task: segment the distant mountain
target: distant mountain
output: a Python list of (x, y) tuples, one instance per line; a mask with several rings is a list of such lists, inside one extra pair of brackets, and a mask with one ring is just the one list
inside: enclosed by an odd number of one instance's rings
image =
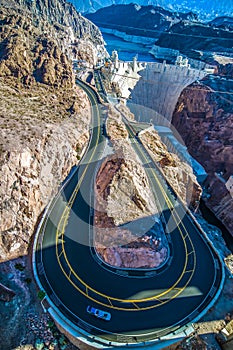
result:
[(222, 28), (206, 24), (195, 22), (181, 21), (178, 23), (173, 25), (168, 31), (161, 34), (156, 44), (157, 46), (175, 49), (191, 57), (196, 58), (201, 58), (194, 55), (199, 55), (199, 50), (201, 56), (203, 51), (215, 52), (224, 53), (233, 53), (233, 31), (222, 29)]
[[(218, 16), (231, 16), (233, 12), (233, 0), (213, 0), (209, 1), (203, 0), (151, 0), (137, 0), (136, 3), (140, 5), (149, 5), (160, 6), (166, 9), (174, 11), (187, 12), (191, 11), (197, 13), (200, 19), (206, 20), (210, 20)], [(83, 13), (87, 13), (94, 12), (100, 8), (109, 6), (113, 4), (128, 4), (132, 2), (132, 0), (74, 0), (69, 0), (69, 2), (73, 3), (78, 10)]]
[(146, 36), (154, 38), (158, 38), (161, 33), (168, 30), (175, 24), (183, 20), (193, 21), (197, 20), (197, 16), (191, 12), (187, 13), (172, 12), (157, 6), (140, 6), (132, 3), (128, 5), (114, 5), (101, 9), (94, 13), (86, 14), (86, 17), (98, 26), (106, 28), (116, 29), (130, 35)]
[(233, 31), (233, 17), (225, 16), (220, 16), (222, 17), (218, 17), (213, 20), (209, 22), (209, 26), (210, 25), (214, 27), (218, 27), (224, 29), (228, 29), (232, 31)]

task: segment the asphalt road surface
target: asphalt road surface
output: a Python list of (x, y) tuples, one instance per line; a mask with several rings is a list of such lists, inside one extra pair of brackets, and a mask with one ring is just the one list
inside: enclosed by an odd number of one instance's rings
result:
[[(166, 334), (190, 322), (202, 312), (211, 302), (218, 290), (222, 279), (221, 266), (217, 256), (190, 217), (184, 208), (171, 192), (166, 183), (129, 126), (128, 127), (133, 146), (144, 164), (154, 192), (160, 204), (163, 217), (165, 223), (170, 247), (170, 257), (164, 267), (141, 275), (136, 272), (108, 268), (104, 263), (97, 261), (91, 246), (93, 230), (93, 194), (92, 190), (96, 167), (105, 147), (104, 122), (106, 117), (98, 103), (98, 98), (93, 90), (80, 83), (86, 91), (93, 106), (93, 127), (89, 147), (79, 166), (53, 201), (42, 223), (35, 253), (37, 276), (45, 291), (49, 302), (57, 307), (72, 322), (92, 334), (98, 335), (108, 340), (138, 342), (153, 339)], [(110, 312), (112, 317), (110, 321), (101, 320), (87, 313), (86, 309), (88, 305)]]

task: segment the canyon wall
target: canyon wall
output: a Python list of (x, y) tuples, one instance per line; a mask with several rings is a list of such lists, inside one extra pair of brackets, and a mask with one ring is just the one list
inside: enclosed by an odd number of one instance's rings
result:
[(225, 185), (226, 182), (233, 173), (233, 135), (232, 131), (233, 125), (232, 93), (233, 89), (232, 80), (221, 79), (213, 76), (214, 77), (204, 79), (202, 84), (193, 84), (184, 89), (178, 100), (172, 119), (172, 123), (181, 135), (191, 155), (199, 161), (203, 166), (208, 174), (208, 177), (205, 183), (204, 194), (205, 201), (207, 205), (223, 223), (233, 236), (233, 200)]

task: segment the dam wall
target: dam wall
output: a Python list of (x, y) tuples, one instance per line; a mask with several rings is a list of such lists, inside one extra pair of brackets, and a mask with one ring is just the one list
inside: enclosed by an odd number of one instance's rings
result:
[[(136, 113), (136, 117), (140, 117), (140, 121), (152, 122), (154, 124), (158, 123), (158, 120), (154, 120), (154, 115), (163, 117), (170, 123), (172, 118), (172, 115), (179, 97), (183, 89), (195, 81), (204, 78), (209, 72), (204, 69), (191, 68), (189, 64), (185, 65), (167, 64), (165, 60), (163, 63), (147, 63), (144, 69), (138, 73), (141, 77), (136, 84), (130, 95), (130, 100), (128, 100), (128, 106), (130, 109), (133, 104), (134, 106), (132, 112)], [(140, 105), (145, 108), (138, 108), (134, 105)]]

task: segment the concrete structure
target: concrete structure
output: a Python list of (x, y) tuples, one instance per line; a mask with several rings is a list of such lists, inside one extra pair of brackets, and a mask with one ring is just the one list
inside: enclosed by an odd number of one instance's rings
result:
[[(180, 57), (181, 53), (179, 51), (171, 48), (167, 48), (154, 45), (153, 45), (150, 51), (149, 51), (155, 58), (159, 60), (163, 60), (165, 59), (170, 62), (175, 62), (175, 61), (179, 55)], [(203, 70), (204, 70), (210, 74), (213, 74), (215, 70), (217, 67), (206, 63), (203, 61), (193, 59), (189, 57), (188, 60), (191, 67), (196, 69)]]
[(119, 67), (119, 63), (118, 52), (115, 50), (112, 51), (111, 59), (113, 63), (115, 69), (117, 70)]
[(130, 97), (131, 91), (135, 86), (140, 78), (140, 76), (138, 72), (146, 68), (146, 63), (139, 62), (137, 61), (137, 57), (134, 57), (133, 62), (129, 62), (119, 61), (117, 51), (114, 50), (112, 54), (112, 75), (111, 82), (117, 84), (121, 93), (121, 97), (126, 99)]
[(233, 175), (231, 175), (227, 181), (225, 185), (226, 185), (226, 187), (230, 193), (233, 199)]
[(179, 55), (178, 55), (176, 59), (175, 64), (176, 65), (183, 67), (186, 67), (190, 68), (190, 64), (188, 62), (188, 58), (186, 57), (184, 58), (183, 56)]
[(145, 69), (140, 72), (141, 79), (139, 80), (131, 94), (131, 100), (133, 103), (147, 107), (158, 113), (164, 117), (170, 122), (171, 122), (173, 112), (175, 108), (178, 99), (183, 89), (195, 81), (203, 78), (209, 73), (204, 70), (190, 68), (186, 60), (182, 61), (182, 65), (177, 65), (167, 64), (165, 60), (163, 63), (147, 63)]

